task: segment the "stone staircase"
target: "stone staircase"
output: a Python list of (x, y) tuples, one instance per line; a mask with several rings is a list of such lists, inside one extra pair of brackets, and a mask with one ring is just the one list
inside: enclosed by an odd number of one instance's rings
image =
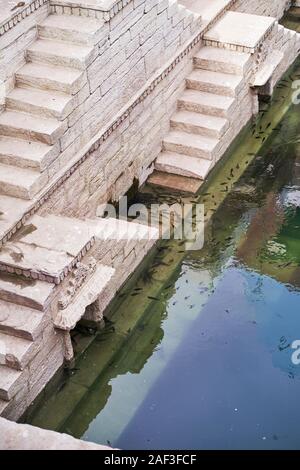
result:
[(114, 219), (93, 219), (81, 220), (52, 215), (43, 216), (34, 215), (26, 223), (4, 246), (0, 252), (0, 415), (17, 420), (65, 361), (72, 359), (73, 355), (70, 332), (83, 317), (98, 322), (103, 319), (103, 312), (118, 290), (159, 238), (158, 230), (137, 223)]
[(250, 54), (215, 47), (203, 46), (194, 58), (194, 69), (186, 80), (186, 88), (178, 101), (178, 109), (171, 119), (169, 132), (163, 140), (162, 151), (155, 163), (156, 171), (204, 180), (211, 168), (219, 157), (225, 142), (228, 138), (228, 133), (231, 122), (231, 116), (238, 103), (239, 95), (245, 84), (244, 78), (249, 68)]
[[(49, 366), (49, 374), (54, 373), (56, 369), (55, 363), (49, 364), (45, 357), (53, 354), (52, 359), (59, 354), (63, 357), (61, 338), (56, 334), (52, 325), (47, 311), (53, 295), (54, 285), (49, 283), (22, 278), (1, 272), (0, 277), (0, 414), (7, 414), (12, 412), (12, 418), (18, 414), (18, 410), (11, 411), (11, 401), (20, 394), (24, 394), (24, 401), (20, 404), (21, 412), (30, 404), (34, 394), (39, 391), (44, 378), (47, 373), (45, 367)], [(34, 370), (34, 365), (41, 365), (40, 355), (45, 361), (43, 368)]]
[(103, 21), (81, 16), (61, 15), (49, 15), (38, 28), (38, 39), (26, 49), (26, 64), (15, 73), (15, 88), (8, 94), (4, 111), (0, 115), (0, 194), (30, 200), (45, 187), (51, 178), (51, 173), (47, 170), (59, 155), (61, 150), (60, 140), (68, 128), (68, 117), (75, 108), (79, 99), (78, 93), (87, 81), (85, 69), (95, 57), (97, 53), (96, 43)]

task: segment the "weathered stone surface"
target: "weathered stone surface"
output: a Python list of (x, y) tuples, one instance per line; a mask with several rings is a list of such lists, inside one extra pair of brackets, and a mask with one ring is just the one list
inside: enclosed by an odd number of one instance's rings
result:
[(177, 131), (170, 131), (164, 139), (163, 144), (163, 148), (168, 151), (179, 153), (196, 157), (205, 158), (212, 161), (214, 151), (217, 144), (218, 144), (218, 140), (213, 138), (204, 136), (197, 134), (193, 134)]
[(0, 364), (5, 365), (13, 369), (19, 370), (23, 370), (26, 366), (33, 355), (37, 353), (37, 347), (38, 345), (29, 340), (22, 338), (14, 337), (0, 332)]
[(37, 280), (25, 279), (15, 275), (10, 275), (6, 273), (0, 272), (0, 299), (35, 309), (43, 311), (45, 307), (49, 304), (54, 287), (54, 285), (46, 282), (42, 282)]
[(158, 157), (155, 163), (156, 170), (160, 171), (188, 177), (197, 178), (204, 180), (208, 173), (211, 166), (211, 162), (209, 160), (201, 158), (193, 157), (186, 155), (184, 157), (180, 154), (169, 152), (162, 152)]
[(262, 65), (257, 72), (254, 77), (251, 84), (255, 87), (259, 87), (263, 86), (271, 79), (273, 74), (275, 70), (283, 59), (284, 55), (282, 51), (277, 50), (270, 54)]
[(95, 57), (97, 51), (92, 47), (76, 44), (45, 39), (37, 39), (27, 50), (27, 56), (31, 61), (35, 61), (53, 65), (78, 68), (79, 69), (85, 70)]
[(229, 125), (229, 121), (223, 118), (216, 117), (190, 111), (181, 110), (177, 112), (172, 116), (171, 121), (171, 125), (173, 129), (193, 133), (198, 133), (205, 136), (216, 138), (221, 138), (221, 137), (227, 129)]
[(72, 268), (91, 247), (94, 242), (92, 231), (88, 225), (76, 219), (51, 216), (45, 218), (35, 215), (16, 237), (12, 242), (7, 242), (0, 252), (0, 270), (8, 272), (23, 275), (30, 278), (59, 284)]
[(30, 86), (47, 90), (49, 89), (72, 94), (76, 94), (86, 82), (86, 78), (83, 71), (67, 67), (62, 67), (33, 63), (28, 63), (16, 73), (16, 80), (18, 85), (25, 86)]
[(199, 68), (217, 72), (221, 72), (231, 74), (243, 75), (247, 68), (251, 62), (251, 58), (250, 54), (218, 48), (204, 46), (195, 54), (194, 59), (194, 64)]
[(0, 432), (1, 436), (0, 445), (0, 450), (93, 450), (97, 451), (106, 450), (111, 450), (111, 448), (76, 439), (68, 435), (45, 430), (28, 425), (22, 424), (17, 424), (6, 420), (0, 417)]
[(30, 200), (36, 194), (37, 194), (46, 183), (48, 179), (48, 175), (45, 173), (42, 175), (31, 169), (24, 168), (7, 165), (0, 163), (0, 193), (8, 196), (12, 196), (18, 198)]
[(64, 310), (60, 310), (54, 320), (55, 327), (66, 331), (69, 331), (75, 327), (77, 323), (83, 316), (88, 305), (89, 305), (96, 301), (111, 279), (115, 271), (112, 267), (98, 265), (95, 273), (90, 280), (85, 283), (78, 296), (74, 298), (71, 304)]
[(217, 43), (235, 45), (255, 50), (255, 49), (265, 35), (275, 23), (276, 19), (268, 17), (237, 12), (230, 11), (225, 14), (204, 36), (205, 40), (213, 41)]
[(8, 108), (28, 113), (35, 114), (44, 118), (55, 118), (63, 121), (72, 111), (74, 107), (74, 100), (70, 95), (63, 93), (53, 91), (49, 92), (49, 91), (30, 88), (21, 88), (15, 87), (8, 96), (6, 103)]
[(119, 219), (109, 218), (103, 219), (99, 218), (99, 219), (85, 221), (93, 228), (95, 235), (96, 239), (100, 241), (104, 240), (117, 241), (144, 240), (157, 239), (157, 232), (156, 230), (139, 223), (129, 222), (125, 220)]
[(30, 201), (23, 200), (18, 198), (2, 195), (0, 193), (0, 215), (1, 213), (0, 222), (0, 233), (1, 239), (6, 235), (9, 230), (17, 224), (30, 205)]
[(62, 136), (66, 129), (66, 124), (63, 124), (54, 119), (42, 119), (33, 115), (14, 111), (6, 111), (0, 115), (0, 133), (3, 135), (31, 140), (45, 143), (49, 145), (53, 145)]
[(21, 238), (22, 243), (34, 245), (48, 249), (48, 250), (65, 252), (67, 256), (73, 257), (77, 256), (82, 249), (90, 242), (94, 235), (89, 225), (79, 219), (64, 217), (58, 217), (54, 215), (50, 215), (46, 217), (42, 217), (35, 215), (30, 220), (28, 224), (29, 231), (26, 234), (26, 227), (24, 235)]
[[(7, 165), (15, 166), (26, 169), (35, 169), (42, 172), (59, 154), (59, 145), (49, 146), (45, 144), (38, 142), (27, 141), (22, 139), (17, 139), (12, 137), (0, 136), (0, 162)], [(36, 107), (36, 101), (34, 102)]]
[(4, 365), (0, 365), (0, 399), (5, 400), (3, 401), (8, 401), (14, 397), (20, 389), (22, 389), (27, 383), (28, 373), (25, 374), (25, 371), (18, 371)]
[(9, 271), (9, 267), (13, 268), (11, 272), (17, 273), (18, 270), (23, 273), (28, 273), (28, 277), (32, 277), (34, 272), (37, 280), (40, 273), (46, 276), (49, 276), (54, 279), (59, 279), (61, 274), (72, 262), (74, 258), (63, 250), (51, 250), (36, 245), (19, 242), (7, 242), (0, 252), (0, 264), (7, 266)]
[(235, 97), (238, 91), (238, 87), (240, 86), (242, 81), (242, 77), (237, 75), (230, 74), (218, 72), (214, 72), (206, 70), (195, 69), (187, 78), (187, 84), (188, 88), (201, 91), (219, 95), (230, 96)]
[(44, 315), (39, 311), (13, 303), (0, 300), (0, 331), (7, 334), (30, 340), (35, 340), (41, 333), (44, 326)]
[(227, 118), (230, 113), (231, 108), (234, 102), (233, 98), (225, 96), (188, 89), (179, 97), (178, 103), (180, 108), (183, 108), (188, 110), (219, 117)]
[(194, 179), (190, 177), (186, 177), (178, 175), (172, 174), (167, 174), (163, 172), (156, 171), (151, 174), (148, 180), (148, 183), (155, 186), (173, 189), (179, 191), (186, 193), (195, 194), (199, 190), (202, 183), (199, 179)]
[(38, 26), (40, 36), (50, 39), (55, 39), (75, 42), (76, 43), (81, 43), (94, 44), (98, 43), (103, 35), (102, 31), (106, 31), (103, 21), (89, 17), (69, 15), (49, 15), (43, 22), (42, 24)]
[(213, 19), (233, 2), (230, 0), (216, 0), (208, 2), (205, 0), (180, 0), (180, 4), (184, 6), (191, 11), (200, 15), (201, 15), (203, 21), (206, 26), (209, 22)]

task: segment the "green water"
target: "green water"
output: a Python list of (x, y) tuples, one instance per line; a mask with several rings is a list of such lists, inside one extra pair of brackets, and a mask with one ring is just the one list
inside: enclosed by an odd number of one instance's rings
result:
[[(182, 241), (162, 242), (156, 252), (146, 259), (135, 278), (123, 288), (107, 316), (105, 331), (85, 338), (88, 348), (78, 357), (75, 368), (67, 373), (43, 398), (27, 420), (35, 425), (68, 433), (76, 437), (127, 449), (177, 449), (237, 449), (241, 448), (274, 449), (300, 448), (299, 418), (300, 368), (292, 363), (292, 341), (300, 339), (300, 142), (300, 108), (291, 104), (291, 82), (299, 76), (300, 68), (297, 64), (279, 85), (270, 104), (264, 105), (256, 122), (249, 125), (202, 189), (196, 200), (205, 204), (205, 244), (202, 250), (186, 252)], [(147, 187), (137, 197), (136, 202), (185, 201), (182, 195), (167, 193)]]
[(294, 7), (289, 9), (280, 22), (280, 24), (284, 25), (286, 28), (300, 32), (300, 8)]

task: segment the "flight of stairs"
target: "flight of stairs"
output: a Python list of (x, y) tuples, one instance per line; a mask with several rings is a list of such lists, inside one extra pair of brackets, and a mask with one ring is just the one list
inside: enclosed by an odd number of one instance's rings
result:
[[(18, 419), (63, 363), (69, 353), (72, 358), (72, 346), (67, 349), (70, 332), (86, 313), (87, 319), (100, 322), (103, 317), (103, 312), (123, 284), (159, 238), (159, 230), (137, 223), (114, 219), (90, 219), (82, 220), (60, 216), (50, 215), (44, 216), (34, 215), (26, 223), (4, 246), (0, 252), (0, 415), (14, 419)], [(89, 309), (96, 302), (97, 307)]]
[(96, 45), (103, 22), (99, 20), (82, 16), (60, 15), (49, 15), (38, 28), (38, 39), (26, 49), (26, 64), (15, 73), (15, 88), (7, 95), (4, 112), (0, 113), (0, 194), (28, 200), (32, 199), (49, 181), (51, 174), (48, 170), (60, 153), (60, 139), (68, 128), (68, 116), (78, 105), (78, 93), (87, 81), (85, 68), (96, 56), (98, 52)]
[[(0, 273), (0, 415), (8, 416), (12, 419), (18, 418), (41, 389), (40, 385), (44, 383), (48, 374), (52, 375), (61, 364), (59, 357), (63, 360), (63, 351), (61, 339), (52, 326), (50, 315), (46, 312), (52, 298), (54, 285), (49, 283), (38, 281), (33, 282), (29, 279), (19, 279), (14, 276), (4, 273)], [(21, 396), (20, 403), (15, 407), (15, 398)]]
[(243, 53), (215, 47), (203, 46), (194, 58), (194, 69), (186, 80), (186, 88), (178, 101), (178, 108), (171, 119), (169, 132), (163, 140), (162, 151), (155, 163), (155, 170), (161, 172), (204, 180), (213, 165), (220, 156), (225, 142), (229, 137), (232, 114), (236, 108), (238, 97), (245, 83), (244, 78), (248, 70), (250, 54)]

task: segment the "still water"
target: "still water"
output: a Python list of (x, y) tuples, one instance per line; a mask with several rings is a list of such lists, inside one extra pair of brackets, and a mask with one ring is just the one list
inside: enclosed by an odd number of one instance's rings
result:
[[(78, 357), (76, 366), (60, 384), (39, 405), (28, 419), (32, 424), (61, 431), (83, 439), (126, 449), (300, 449), (300, 366), (292, 362), (292, 343), (300, 338), (300, 106), (291, 105), (290, 94), (292, 80), (299, 77), (299, 65), (280, 84), (271, 103), (262, 108), (258, 121), (245, 130), (237, 144), (229, 152), (223, 165), (217, 168), (199, 195), (199, 201), (205, 205), (206, 218), (205, 244), (202, 250), (185, 252), (183, 242), (170, 241), (160, 245), (153, 257), (145, 262), (136, 278), (123, 289), (109, 314), (105, 330), (93, 336), (89, 347)], [(146, 188), (136, 197), (139, 202), (182, 201), (182, 196)]]

